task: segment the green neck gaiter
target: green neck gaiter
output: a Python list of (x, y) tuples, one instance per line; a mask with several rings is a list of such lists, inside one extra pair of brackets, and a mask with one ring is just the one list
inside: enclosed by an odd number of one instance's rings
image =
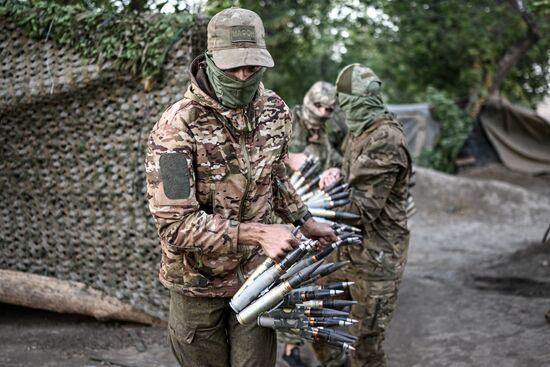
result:
[(339, 92), (338, 97), (339, 105), (346, 115), (346, 124), (349, 130), (354, 136), (358, 136), (360, 134), (379, 116), (387, 112), (387, 109), (383, 101), (380, 97), (375, 95), (367, 96), (357, 96)]
[(206, 72), (211, 85), (220, 103), (224, 106), (230, 108), (242, 108), (248, 105), (253, 99), (258, 89), (265, 70), (265, 67), (259, 70), (246, 80), (242, 81), (228, 75), (222, 70), (217, 67), (209, 54), (205, 54), (207, 66)]

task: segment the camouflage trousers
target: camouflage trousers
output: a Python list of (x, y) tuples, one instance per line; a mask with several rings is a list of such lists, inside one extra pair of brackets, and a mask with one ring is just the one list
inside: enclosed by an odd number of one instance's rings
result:
[(369, 281), (351, 276), (346, 276), (348, 280), (356, 282), (351, 289), (351, 298), (359, 302), (351, 308), (350, 317), (360, 322), (344, 330), (358, 337), (355, 343), (356, 351), (349, 355), (343, 354), (339, 349), (330, 347), (325, 344), (313, 344), (318, 358), (324, 367), (341, 367), (345, 366), (360, 367), (383, 367), (387, 365), (383, 344), (385, 337), (385, 333), (392, 317), (396, 303), (400, 280), (382, 281)]
[(255, 325), (239, 325), (234, 312), (229, 305), (230, 298), (213, 298), (184, 296), (177, 292), (171, 291), (169, 322), (169, 340), (173, 354), (181, 366), (227, 367), (232, 366), (274, 366), (276, 361), (276, 337), (273, 330)]
[(387, 364), (383, 344), (385, 337), (385, 333), (390, 322), (395, 308), (400, 282), (400, 280), (382, 281), (368, 281), (357, 279), (353, 279), (356, 283), (351, 291), (352, 298), (359, 302), (352, 307), (351, 317), (360, 321), (350, 328), (350, 332), (359, 338), (356, 343), (357, 349), (353, 354), (351, 359), (353, 367), (365, 366), (372, 367), (385, 367)]
[[(359, 338), (355, 344), (356, 350), (348, 356), (343, 355), (338, 349), (328, 347), (322, 344), (313, 344), (318, 358), (325, 367), (338, 367), (342, 366), (363, 367), (386, 367), (387, 363), (383, 345), (387, 328), (392, 318), (405, 265), (408, 249), (408, 239), (400, 243), (396, 245), (395, 255), (381, 256), (372, 256), (378, 253), (367, 248), (357, 247), (353, 249), (345, 248), (338, 253), (337, 261), (351, 260), (353, 264), (332, 275), (327, 281), (342, 280), (347, 280), (355, 282), (347, 296), (359, 302), (351, 308), (350, 317), (360, 321), (346, 330)], [(374, 273), (375, 278), (371, 279)]]

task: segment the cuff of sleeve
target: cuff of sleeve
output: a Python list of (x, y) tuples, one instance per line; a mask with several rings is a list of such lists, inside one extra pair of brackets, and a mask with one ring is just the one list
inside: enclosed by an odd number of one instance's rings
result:
[(302, 216), (301, 218), (294, 221), (293, 224), (295, 227), (303, 225), (308, 219), (312, 218), (312, 214), (306, 208), (306, 211)]
[(240, 222), (239, 222), (235, 220), (230, 220), (227, 229), (227, 233), (226, 233), (229, 238), (229, 245), (228, 252), (231, 253), (237, 253), (238, 251), (238, 242), (239, 228)]

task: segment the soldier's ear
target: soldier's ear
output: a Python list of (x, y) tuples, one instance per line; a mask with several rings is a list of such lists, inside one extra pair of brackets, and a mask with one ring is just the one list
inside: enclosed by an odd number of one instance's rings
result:
[(190, 194), (190, 174), (188, 166), (188, 157), (183, 153), (165, 153), (160, 156), (159, 165), (160, 163), (160, 172), (164, 193), (167, 198), (175, 200), (188, 198)]

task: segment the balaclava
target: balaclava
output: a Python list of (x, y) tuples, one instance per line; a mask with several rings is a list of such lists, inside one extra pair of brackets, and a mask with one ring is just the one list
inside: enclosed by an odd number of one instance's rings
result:
[(336, 83), (337, 96), (340, 107), (346, 114), (346, 124), (349, 130), (353, 135), (358, 136), (378, 117), (383, 114), (388, 112), (386, 106), (381, 97), (381, 88), (382, 82), (372, 70), (360, 64), (352, 64), (345, 67), (339, 74)]

